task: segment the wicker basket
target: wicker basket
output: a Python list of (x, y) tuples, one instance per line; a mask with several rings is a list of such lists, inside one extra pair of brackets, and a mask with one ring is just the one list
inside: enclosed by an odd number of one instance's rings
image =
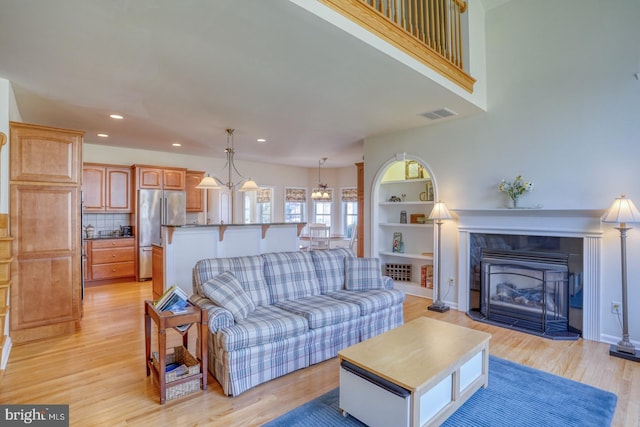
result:
[(385, 271), (384, 275), (388, 276), (397, 281), (411, 281), (412, 275), (412, 264), (385, 264)]
[[(179, 376), (173, 371), (165, 373), (166, 393), (166, 400), (169, 400), (184, 396), (200, 389), (201, 380), (197, 377), (190, 381), (187, 381), (180, 384), (171, 385), (170, 382), (199, 374), (200, 372), (200, 366), (198, 360), (186, 349), (182, 346), (174, 347), (174, 352), (166, 355), (166, 364), (175, 363), (187, 365), (188, 371), (186, 374)], [(159, 371), (158, 352), (153, 352), (153, 363), (155, 368)]]

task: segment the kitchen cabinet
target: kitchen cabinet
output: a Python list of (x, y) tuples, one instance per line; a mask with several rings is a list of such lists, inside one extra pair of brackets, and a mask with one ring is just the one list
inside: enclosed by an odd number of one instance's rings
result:
[(195, 187), (203, 180), (205, 174), (204, 172), (196, 171), (186, 171), (186, 212), (203, 212), (204, 208), (203, 209), (204, 203), (203, 190)]
[(137, 188), (148, 189), (180, 190), (185, 191), (186, 172), (186, 168), (174, 168), (150, 166), (135, 165), (133, 166), (136, 177)]
[(90, 163), (83, 164), (83, 207), (85, 212), (114, 212), (127, 213), (131, 212), (131, 168), (122, 166)]
[[(434, 223), (426, 220), (434, 204), (433, 200), (427, 200), (427, 192), (433, 182), (429, 178), (405, 179), (405, 161), (397, 161), (385, 170), (375, 190), (375, 223), (373, 240), (374, 246), (372, 253), (380, 258), (383, 268), (388, 263), (392, 272), (403, 272), (394, 278), (398, 287), (407, 292), (431, 297), (431, 290), (421, 286), (422, 265), (433, 265), (434, 239)], [(401, 233), (402, 245), (395, 244), (396, 237)]]
[(91, 282), (128, 278), (129, 279), (135, 277), (135, 258), (134, 237), (129, 238), (101, 239), (88, 240), (90, 246), (89, 253), (91, 272)]
[(152, 246), (152, 286), (153, 296), (155, 300), (161, 297), (165, 290), (164, 277), (164, 272), (163, 247), (156, 245)]
[(17, 304), (11, 304), (10, 324), (12, 341), (18, 343), (41, 339), (74, 332), (79, 325), (82, 315), (82, 288), (81, 253), (82, 249), (80, 192), (81, 186), (83, 132), (14, 122), (10, 122), (10, 163), (9, 167), (10, 217), (10, 226), (13, 243), (11, 301)]

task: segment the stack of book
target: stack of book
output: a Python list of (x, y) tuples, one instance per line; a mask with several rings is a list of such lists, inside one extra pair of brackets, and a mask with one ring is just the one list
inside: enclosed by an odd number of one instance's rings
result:
[(180, 287), (173, 285), (156, 301), (154, 303), (155, 308), (159, 311), (170, 311), (176, 314), (184, 311), (188, 303), (188, 297), (184, 291)]
[[(179, 314), (185, 312), (188, 304), (188, 297), (184, 291), (180, 287), (173, 285), (153, 304), (158, 311), (165, 312), (169, 311), (174, 314)], [(190, 324), (186, 324), (184, 325), (179, 325), (174, 328), (183, 333), (190, 328)]]

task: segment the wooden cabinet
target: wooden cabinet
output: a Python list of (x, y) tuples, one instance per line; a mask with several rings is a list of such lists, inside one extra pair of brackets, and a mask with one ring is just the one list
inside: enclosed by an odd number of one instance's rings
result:
[(357, 212), (358, 218), (356, 235), (357, 239), (356, 254), (359, 257), (364, 257), (364, 243), (365, 239), (364, 230), (365, 230), (364, 223), (364, 207), (365, 203), (364, 198), (364, 162), (359, 162), (355, 164), (357, 169), (357, 199), (358, 205)]
[(135, 260), (134, 237), (129, 238), (105, 239), (96, 239), (89, 241), (90, 245), (91, 282), (117, 279), (132, 278), (135, 276)]
[(163, 248), (159, 246), (155, 245), (152, 248), (152, 282), (153, 296), (155, 300), (162, 296), (165, 290), (164, 277), (164, 271)]
[(195, 187), (203, 180), (205, 173), (200, 171), (186, 171), (186, 212), (203, 212), (204, 208), (204, 203), (203, 190)]
[(19, 343), (74, 332), (82, 316), (81, 236), (80, 227), (81, 220), (80, 197), (83, 132), (10, 122), (10, 214), (11, 234), (14, 238), (13, 248), (11, 300), (17, 304), (11, 304), (11, 336), (13, 341)]
[(102, 166), (87, 164), (83, 164), (83, 177), (82, 181), (83, 195), (83, 208), (85, 212), (103, 212), (105, 209), (105, 168)]
[(131, 212), (131, 169), (128, 167), (113, 165), (86, 163), (83, 166), (83, 206), (85, 212), (117, 212), (126, 213)]
[(136, 172), (137, 188), (150, 189), (181, 190), (185, 190), (186, 169), (182, 168), (173, 168), (135, 165), (133, 167)]

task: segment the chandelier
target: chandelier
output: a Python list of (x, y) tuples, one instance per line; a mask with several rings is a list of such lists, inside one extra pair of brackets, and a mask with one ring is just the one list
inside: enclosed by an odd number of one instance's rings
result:
[(321, 166), (326, 162), (327, 158), (325, 157), (318, 161), (318, 187), (312, 192), (311, 197), (314, 200), (330, 200), (331, 197), (327, 189), (328, 185), (322, 183), (320, 174)]
[[(212, 177), (207, 174), (196, 187), (202, 189), (220, 188), (222, 186), (226, 187), (230, 190), (241, 184), (243, 185), (238, 190), (242, 192), (255, 191), (259, 190), (257, 184), (251, 178), (245, 179), (235, 166), (234, 159), (235, 154), (233, 137), (234, 129), (226, 129), (227, 137), (227, 147), (225, 148), (226, 158), (226, 163), (224, 167), (227, 171), (227, 181), (225, 182), (216, 177)], [(240, 179), (234, 183), (233, 176), (233, 172), (238, 175)]]

